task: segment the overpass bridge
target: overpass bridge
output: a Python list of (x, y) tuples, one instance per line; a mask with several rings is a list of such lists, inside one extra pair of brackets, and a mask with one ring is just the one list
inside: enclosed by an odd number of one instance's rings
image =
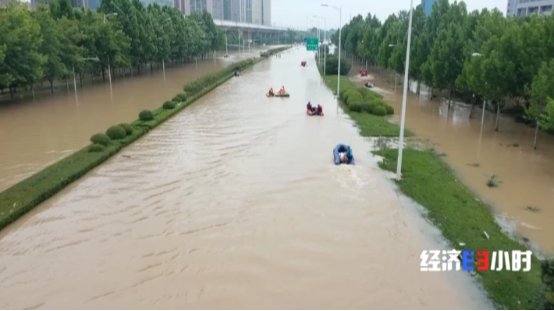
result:
[(225, 33), (230, 32), (236, 33), (239, 38), (239, 42), (241, 38), (242, 40), (243, 46), (248, 43), (249, 44), (253, 42), (254, 36), (261, 35), (265, 38), (271, 40), (279, 41), (281, 35), (285, 33), (289, 28), (272, 26), (249, 23), (231, 21), (214, 19), (214, 22), (216, 26), (223, 29)]

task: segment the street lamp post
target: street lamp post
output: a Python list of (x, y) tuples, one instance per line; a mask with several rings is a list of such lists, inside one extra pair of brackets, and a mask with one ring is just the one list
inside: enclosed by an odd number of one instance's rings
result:
[(396, 174), (397, 180), (401, 180), (401, 173), (403, 153), (404, 136), (406, 112), (408, 80), (409, 67), (410, 57), (411, 37), (412, 29), (413, 5), (413, 0), (410, 0), (410, 12), (408, 32), (407, 47), (405, 67), (404, 83), (403, 90), (403, 97), (402, 106), (401, 121), (399, 143), (399, 147), (397, 163), (397, 169)]
[[(333, 8), (339, 12), (339, 40), (338, 50), (339, 48), (338, 55), (338, 63), (337, 84), (337, 88), (336, 92), (337, 100), (338, 100), (340, 92), (340, 81), (341, 61), (341, 44), (342, 38), (341, 40), (342, 30), (342, 9), (341, 7), (333, 6), (326, 4), (321, 4), (322, 6), (327, 7)], [(337, 104), (337, 108), (338, 110), (338, 106)]]

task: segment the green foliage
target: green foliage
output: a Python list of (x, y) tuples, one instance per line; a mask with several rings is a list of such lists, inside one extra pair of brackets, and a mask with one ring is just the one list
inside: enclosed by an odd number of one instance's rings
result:
[(545, 305), (542, 307), (545, 309), (550, 310), (554, 309), (554, 260), (546, 260), (541, 263), (541, 278), (545, 287)]
[[(486, 205), (481, 201), (475, 199), (475, 195), (461, 183), (447, 165), (437, 155), (430, 151), (419, 151), (412, 149), (404, 149), (402, 179), (399, 183), (400, 189), (406, 194), (427, 209), (429, 219), (441, 230), (443, 235), (455, 246), (460, 242), (465, 242), (464, 249), (487, 249), (491, 251), (500, 250), (527, 250), (526, 246), (515, 241), (505, 234)], [(531, 271), (527, 273), (507, 271), (478, 273), (477, 280), (481, 281), (489, 296), (498, 308), (517, 309), (535, 309), (543, 307), (541, 302), (543, 290), (540, 277), (539, 260), (533, 256), (531, 266)], [(377, 154), (384, 157), (381, 167), (392, 172), (396, 171), (397, 150), (389, 149), (377, 152)], [(483, 231), (487, 232), (490, 238), (484, 238)]]
[(120, 126), (125, 130), (126, 134), (127, 135), (131, 135), (133, 132), (134, 131), (132, 126), (130, 124), (126, 123), (122, 123), (118, 126)]
[[(544, 63), (550, 62), (554, 54), (554, 40), (548, 40), (544, 38), (554, 38), (554, 16), (532, 16), (521, 19), (504, 17), (502, 12), (485, 10), (468, 12), (465, 3), (461, 1), (437, 0), (430, 16), (425, 15), (420, 5), (413, 11), (411, 58), (409, 72), (410, 76), (440, 91), (446, 91), (453, 97), (472, 98), (485, 99), (501, 105), (508, 96), (527, 106), (531, 97), (531, 85)], [(391, 15), (382, 23), (369, 13), (367, 17), (357, 16), (342, 28), (342, 46), (345, 51), (372, 64), (391, 69), (399, 73), (404, 73), (409, 12), (402, 11)], [(530, 117), (534, 120), (541, 119), (536, 111), (531, 111)], [(539, 110), (544, 111), (546, 101), (542, 99)], [(331, 39), (337, 44), (338, 32)]]
[(185, 16), (178, 10), (172, 7), (155, 4), (144, 7), (140, 0), (103, 0), (98, 10), (85, 10), (74, 8), (69, 0), (49, 0), (48, 5), (40, 4), (31, 12), (26, 5), (15, 2), (8, 4), (5, 9), (0, 10), (0, 90), (7, 88), (13, 93), (17, 88), (28, 87), (45, 80), (50, 83), (52, 92), (55, 80), (64, 79), (75, 73), (91, 73), (104, 76), (108, 67), (114, 72), (119, 69), (134, 69), (139, 71), (148, 64), (156, 62), (180, 62), (187, 61), (222, 47), (224, 40), (224, 32), (216, 27), (210, 15), (205, 12)]
[(144, 110), (139, 113), (139, 119), (142, 121), (150, 121), (154, 119), (154, 114), (149, 110)]
[(163, 109), (170, 110), (175, 108), (176, 106), (175, 102), (171, 101), (166, 101), (163, 105)]
[(126, 129), (119, 125), (115, 125), (117, 126), (112, 126), (106, 131), (106, 135), (112, 140), (119, 140), (125, 138), (127, 135)]
[(191, 96), (195, 95), (209, 88), (214, 84), (221, 80), (226, 79), (232, 76), (235, 70), (241, 70), (253, 64), (253, 59), (248, 59), (237, 63), (237, 64), (228, 67), (222, 71), (212, 74), (207, 75), (201, 78), (188, 83), (183, 87), (186, 95)]
[(551, 61), (542, 65), (538, 73), (535, 77), (531, 86), (530, 95), (530, 105), (526, 112), (529, 117), (534, 121), (538, 123), (539, 127), (545, 130), (554, 130), (554, 102), (552, 102), (552, 98), (554, 98), (554, 60)]
[[(338, 72), (338, 57), (337, 57), (333, 55), (329, 55), (326, 60), (326, 73), (329, 75), (336, 75)], [(341, 75), (347, 75), (350, 71), (352, 64), (343, 58), (341, 58), (341, 63), (340, 61), (341, 67)]]
[(17, 2), (11, 2), (6, 8), (0, 9), (0, 46), (2, 46), (3, 61), (0, 64), (0, 89), (6, 88), (14, 89), (18, 87), (32, 85), (40, 80), (43, 76), (44, 69), (43, 68), (46, 58), (39, 50), (42, 44), (41, 29), (40, 25), (32, 16), (26, 4), (21, 4)]
[(104, 145), (98, 144), (93, 144), (88, 148), (88, 152), (94, 152), (92, 153), (100, 152), (104, 151), (105, 147)]
[(382, 105), (374, 105), (376, 106), (372, 107), (371, 113), (378, 116), (385, 116), (387, 113), (387, 109)]
[[(383, 97), (379, 94), (372, 91), (364, 87), (358, 86), (346, 78), (341, 78), (341, 85), (340, 98), (349, 111), (361, 113), (368, 113), (380, 116), (390, 115), (394, 114), (394, 108), (383, 101)], [(336, 82), (336, 76), (328, 76), (324, 78), (328, 86), (334, 87)]]
[(173, 102), (178, 103), (185, 102), (187, 99), (187, 97), (185, 93), (181, 93), (177, 95), (172, 99)]
[(111, 145), (110, 144), (111, 142), (110, 137), (105, 134), (101, 133), (96, 133), (98, 134), (94, 134), (90, 139), (90, 141), (94, 144), (99, 144), (105, 146)]

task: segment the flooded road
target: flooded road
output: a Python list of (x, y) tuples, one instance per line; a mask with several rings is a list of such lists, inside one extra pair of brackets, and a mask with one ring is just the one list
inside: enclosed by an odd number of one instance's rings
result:
[[(448, 105), (437, 100), (429, 101), (410, 93), (408, 100), (406, 126), (417, 135), (430, 140), (438, 153), (444, 153), (444, 158), (455, 170), (464, 182), (483, 199), (494, 207), (502, 224), (511, 230), (516, 230), (518, 234), (530, 240), (531, 244), (548, 254), (554, 254), (554, 136), (540, 132), (538, 150), (533, 150), (534, 129), (513, 121), (511, 117), (505, 116), (501, 117), (499, 133), (494, 131), (496, 114), (486, 110), (483, 132), (481, 138), (481, 122), (482, 110), (476, 107), (470, 119), (470, 106), (455, 105), (448, 109)], [(394, 93), (394, 83), (390, 84), (385, 80), (377, 76), (375, 82), (388, 101), (395, 106), (395, 121), (399, 123), (401, 107), (401, 86), (396, 87), (398, 92)], [(486, 184), (493, 174), (501, 181), (498, 188), (489, 188)]]
[[(260, 63), (218, 88), (4, 230), (0, 234), (0, 308), (407, 308), (490, 308), (483, 294), (466, 273), (429, 273), (419, 271), (419, 255), (423, 249), (447, 249), (437, 229), (425, 221), (416, 205), (400, 194), (370, 154), (371, 143), (360, 137), (352, 122), (337, 107), (332, 95), (322, 82), (309, 53), (299, 47)], [(357, 162), (356, 166), (334, 166), (332, 160), (332, 148), (339, 142), (351, 144)], [(324, 105), (326, 117), (306, 117), (305, 106), (307, 100)], [(290, 99), (268, 98), (264, 95), (269, 87), (279, 87), (284, 83), (291, 95)], [(299, 67), (300, 59), (308, 59), (308, 68)]]
[(0, 104), (0, 191), (5, 189), (59, 159), (86, 145), (90, 137), (97, 132), (103, 132), (111, 125), (135, 120), (141, 110), (157, 108), (165, 101), (170, 99), (182, 90), (184, 84), (201, 76), (218, 70), (245, 57), (259, 55), (259, 50), (252, 49), (241, 54), (234, 52), (227, 58), (221, 57), (191, 64), (166, 68), (165, 80), (161, 69), (151, 73), (147, 69), (144, 74), (130, 78), (119, 78), (113, 81), (112, 93), (108, 83), (89, 85), (78, 89), (77, 99), (72, 86), (65, 93), (62, 89), (51, 96), (48, 94), (34, 100), (30, 98), (8, 104)]

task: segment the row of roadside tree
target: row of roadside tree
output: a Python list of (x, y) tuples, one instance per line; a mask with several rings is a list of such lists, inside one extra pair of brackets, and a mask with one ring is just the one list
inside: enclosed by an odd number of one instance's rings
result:
[[(426, 16), (421, 5), (414, 10), (410, 70), (410, 78), (422, 82), (436, 90), (443, 91), (450, 100), (455, 97), (461, 98), (474, 103), (479, 103), (485, 100), (499, 113), (509, 103), (519, 111), (524, 119), (545, 130), (554, 132), (554, 16), (531, 16), (523, 18), (506, 18), (497, 10), (468, 11), (464, 2), (456, 2), (451, 3), (447, 0), (439, 0), (434, 4), (431, 16)], [(373, 65), (404, 73), (409, 12), (402, 11), (397, 14), (392, 14), (383, 23), (369, 13), (366, 18), (358, 15), (342, 28), (342, 44), (346, 52)], [(333, 36), (333, 42), (338, 43), (338, 33)]]
[(155, 4), (144, 7), (139, 0), (103, 0), (98, 11), (73, 8), (69, 0), (50, 0), (48, 4), (41, 4), (30, 10), (27, 4), (15, 2), (0, 10), (0, 90), (12, 93), (21, 88), (32, 88), (43, 81), (48, 81), (53, 93), (55, 80), (70, 78), (74, 72), (105, 76), (108, 67), (113, 71), (132, 70), (139, 71), (149, 65), (165, 62), (184, 62), (221, 48), (225, 44), (224, 33), (216, 27), (209, 13), (199, 13), (186, 16), (173, 7), (161, 7)]

